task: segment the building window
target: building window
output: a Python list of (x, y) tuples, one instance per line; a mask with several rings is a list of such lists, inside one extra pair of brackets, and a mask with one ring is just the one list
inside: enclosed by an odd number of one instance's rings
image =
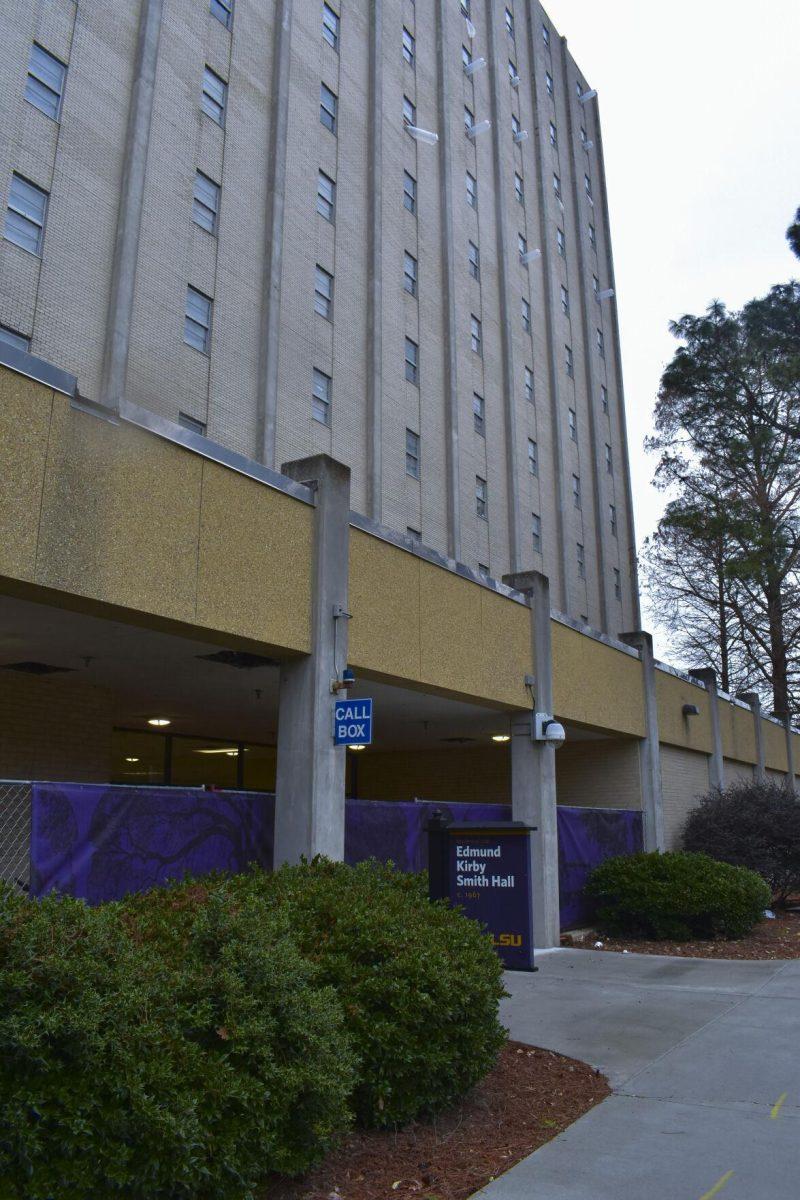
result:
[(594, 225), (590, 223), (588, 226), (589, 240), (590, 245), (596, 252), (596, 233)]
[(469, 240), (468, 249), (468, 254), (469, 270), (472, 277), (476, 280), (480, 280), (480, 254), (478, 246)]
[(550, 143), (553, 148), (557, 147), (557, 132), (555, 124), (551, 121), (549, 124), (549, 137)]
[(581, 486), (580, 477), (573, 474), (572, 479), (572, 488), (574, 505), (576, 509), (581, 510)]
[(592, 186), (590, 177), (586, 173), (584, 177), (585, 189), (586, 194), (590, 199), (592, 196)]
[(312, 404), (312, 418), (318, 422), (326, 426), (330, 424), (330, 412), (332, 389), (332, 378), (314, 367), (313, 372)]
[(553, 190), (555, 195), (558, 200), (561, 200), (561, 184), (560, 177), (555, 172), (553, 175)]
[(569, 345), (565, 345), (565, 365), (567, 374), (570, 378), (574, 376), (574, 362), (572, 349)]
[(470, 323), (471, 325), (471, 348), (477, 355), (482, 356), (482, 329), (481, 322), (476, 316), (471, 315)]
[(511, 122), (513, 135), (516, 137), (521, 131), (521, 127), (519, 119), (516, 115), (512, 113)]
[(407, 526), (406, 532), (408, 537), (414, 542), (421, 542), (421, 531), (416, 529), (413, 527)]
[(404, 27), (402, 34), (402, 52), (404, 61), (413, 68), (415, 64), (415, 38), (408, 29)]
[(522, 327), (525, 332), (531, 332), (531, 308), (530, 303), (526, 298), (522, 298), (521, 307)]
[(404, 290), (412, 296), (417, 296), (418, 270), (417, 259), (408, 252), (404, 252), (404, 277), (403, 282)]
[(486, 564), (478, 563), (478, 571), (480, 575), (484, 578), (489, 578), (489, 568)]
[(204, 69), (201, 103), (202, 111), (222, 127), (224, 123), (227, 95), (227, 83), (206, 65)]
[(476, 475), (475, 493), (476, 501), (476, 513), (479, 518), (488, 519), (487, 513), (488, 505), (487, 485), (486, 480)]
[(478, 202), (477, 181), (475, 177), (468, 171), (466, 173), (466, 192), (467, 202), (473, 209), (477, 209)]
[(232, 25), (234, 0), (210, 0), (210, 12), (214, 16), (229, 30)]
[(515, 194), (517, 199), (520, 204), (524, 204), (524, 185), (523, 180), (519, 173), (515, 172)]
[(585, 127), (580, 127), (580, 136), (582, 145), (585, 147), (588, 139), (587, 134)]
[(415, 479), (420, 479), (420, 439), (419, 435), (406, 428), (406, 474)]
[(335, 93), (323, 83), (320, 84), (320, 121), (327, 129), (335, 135), (337, 130), (337, 117), (338, 99)]
[(184, 412), (179, 412), (178, 417), (178, 424), (182, 427), (194, 433), (205, 436), (206, 432), (206, 424), (198, 419)]
[(63, 63), (37, 44), (32, 44), (25, 90), (25, 98), (49, 117), (57, 121), (60, 115), (62, 99), (67, 68)]
[(533, 550), (537, 553), (541, 553), (541, 518), (537, 513), (531, 513), (531, 534)]
[(609, 410), (608, 391), (606, 385), (601, 385), (600, 391), (601, 393), (601, 403), (602, 411), (607, 415)]
[(613, 574), (614, 576), (614, 587), (615, 597), (618, 601), (622, 599), (621, 578), (621, 573), (618, 568), (614, 568)]
[(612, 536), (616, 538), (618, 533), (616, 505), (610, 503), (609, 508), (609, 513), (610, 527)]
[(510, 80), (513, 86), (519, 83), (519, 77), (514, 63), (509, 59), (508, 66), (508, 71)]
[(211, 234), (216, 234), (218, 217), (220, 194), (220, 186), (200, 171), (196, 171), (193, 199), (193, 221)]
[(542, 24), (542, 38), (545, 46), (548, 48), (550, 47), (550, 32), (548, 27), (544, 24)]
[(403, 199), (403, 205), (412, 215), (416, 214), (417, 198), (417, 186), (416, 181), (412, 175), (408, 172), (404, 170)]
[(562, 284), (560, 288), (562, 310), (565, 315), (569, 315), (570, 309), (568, 289)]
[(187, 289), (184, 330), (184, 340), (187, 344), (204, 353), (209, 353), (213, 300), (190, 286)]
[(532, 439), (528, 439), (527, 446), (528, 465), (530, 474), (535, 476), (538, 475), (538, 449), (536, 441)]
[(409, 126), (415, 126), (416, 122), (416, 109), (414, 104), (408, 97), (404, 95), (403, 100), (403, 117), (404, 125)]
[(37, 255), (41, 253), (48, 202), (48, 193), (29, 182), (19, 175), (13, 172), (9, 194), (4, 233), (5, 238), (32, 253)]
[(527, 243), (526, 239), (523, 234), (519, 233), (518, 236), (518, 248), (520, 256), (524, 256), (527, 252)]
[(8, 346), (21, 351), (30, 352), (31, 339), (5, 326), (0, 326), (0, 344)]
[(534, 398), (534, 382), (532, 369), (525, 365), (524, 372), (524, 387), (525, 399), (529, 402), (533, 402)]
[(471, 52), (467, 46), (462, 45), (462, 63), (464, 67), (470, 66), (473, 60)]
[(599, 290), (599, 280), (597, 276), (593, 274), (592, 278), (593, 286), (593, 290), (596, 297), (598, 296)]
[(507, 6), (505, 12), (505, 24), (508, 35), (513, 39), (515, 35), (514, 30), (514, 19), (513, 14)]
[(468, 106), (464, 105), (464, 122), (465, 128), (468, 132), (474, 127), (474, 115)]
[(610, 444), (605, 444), (605, 458), (607, 473), (613, 474), (613, 461), (612, 448)]
[(413, 384), (418, 385), (419, 377), (419, 362), (418, 345), (411, 339), (407, 337), (405, 339), (405, 379)]
[(335, 202), (336, 186), (334, 181), (324, 172), (320, 170), (318, 174), (317, 207), (317, 212), (328, 221), (333, 223), (335, 218)]
[(475, 432), (481, 436), (485, 436), (485, 408), (484, 399), (475, 392), (473, 395), (473, 419)]
[(570, 438), (573, 442), (577, 442), (577, 418), (575, 409), (570, 408), (568, 411), (568, 425)]
[(317, 314), (329, 320), (332, 318), (333, 289), (333, 275), (317, 264), (315, 276), (314, 308)]
[(322, 35), (324, 39), (334, 50), (338, 50), (340, 20), (338, 14), (327, 3), (323, 3), (322, 20)]
[(546, 82), (546, 88), (548, 96), (553, 97), (554, 90), (553, 79), (552, 75), (548, 72), (546, 72), (545, 80)]
[(563, 230), (557, 227), (556, 233), (558, 254), (563, 258), (565, 257), (565, 235)]
[(598, 328), (596, 331), (596, 344), (598, 353), (601, 357), (605, 358), (604, 337), (603, 332)]
[(585, 552), (583, 544), (580, 543), (576, 543), (576, 553), (579, 579), (585, 579), (586, 575), (585, 568)]

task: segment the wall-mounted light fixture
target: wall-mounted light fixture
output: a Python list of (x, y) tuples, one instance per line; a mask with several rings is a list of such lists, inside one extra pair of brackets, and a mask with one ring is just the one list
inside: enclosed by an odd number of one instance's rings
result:
[(682, 713), (685, 718), (699, 715), (700, 711), (697, 705), (687, 703), (682, 706)]

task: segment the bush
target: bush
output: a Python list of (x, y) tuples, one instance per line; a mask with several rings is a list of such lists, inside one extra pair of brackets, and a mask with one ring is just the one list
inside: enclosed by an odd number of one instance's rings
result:
[(716, 937), (741, 937), (750, 931), (771, 901), (769, 888), (755, 872), (716, 861), (704, 854), (669, 852), (665, 853), (644, 853), (608, 859), (593, 871), (587, 885), (587, 894), (598, 902), (597, 917), (599, 926), (610, 933), (679, 940)]
[(789, 896), (800, 893), (800, 803), (796, 795), (781, 784), (743, 780), (722, 790), (715, 789), (701, 799), (699, 807), (690, 813), (684, 830), (683, 843), (686, 850), (703, 852), (720, 861), (754, 870), (768, 883), (776, 903), (784, 903)]
[(351, 1102), (361, 1125), (391, 1126), (430, 1114), (453, 1102), (483, 1077), (493, 1064), (506, 1036), (496, 1016), (502, 989), (502, 967), (488, 937), (472, 922), (442, 903), (430, 904), (423, 879), (372, 861), (352, 867), (322, 859), (269, 873), (256, 870), (216, 885), (243, 902), (258, 901), (286, 913), (301, 951), (316, 965), (320, 981), (337, 991), (361, 1066)]
[(243, 1200), (268, 1171), (298, 1172), (313, 1164), (348, 1119), (347, 1099), (353, 1084), (353, 1062), (336, 993), (317, 982), (313, 967), (298, 953), (283, 917), (246, 900), (235, 907), (214, 896), (175, 923), (169, 956), (118, 904), (89, 909), (82, 902), (56, 897), (33, 903), (0, 889), (0, 1192), (11, 1200), (84, 1200), (88, 1197), (120, 1197), (132, 1200)]

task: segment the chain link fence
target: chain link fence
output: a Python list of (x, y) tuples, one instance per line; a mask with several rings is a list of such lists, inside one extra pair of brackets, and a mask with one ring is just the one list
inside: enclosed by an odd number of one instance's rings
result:
[(11, 781), (0, 781), (0, 879), (25, 892), (29, 890), (30, 876), (31, 802), (32, 787), (29, 782)]

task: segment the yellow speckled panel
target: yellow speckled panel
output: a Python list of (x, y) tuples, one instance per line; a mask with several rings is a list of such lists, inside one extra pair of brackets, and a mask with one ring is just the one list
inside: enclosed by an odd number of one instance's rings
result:
[(430, 685), (463, 695), (482, 696), (484, 684), (483, 664), (481, 660), (482, 641), (481, 618), (481, 587), (425, 561), (420, 561), (420, 614), (421, 680)]
[[(705, 753), (711, 753), (713, 749), (713, 738), (711, 724), (711, 698), (706, 690), (656, 668), (655, 674), (660, 742), (666, 743)], [(700, 711), (699, 716), (684, 717), (682, 711), (684, 704), (696, 705)]]
[(29, 581), (34, 577), (39, 516), (47, 453), (47, 444), (53, 397), (52, 389), (0, 367), (0, 523), (3, 533), (0, 543), (0, 574)]
[(418, 681), (420, 677), (420, 615), (419, 578), (420, 560), (412, 554), (357, 529), (350, 529), (350, 550), (349, 607), (353, 617), (349, 624), (349, 660), (354, 666), (403, 679)]
[(725, 701), (720, 701), (720, 719), (723, 757), (750, 763), (756, 762), (754, 722), (751, 711)]
[(121, 606), (184, 621), (194, 621), (199, 506), (202, 459), (128, 424), (116, 425), (72, 409), (65, 397), (54, 395), (36, 572), (36, 583)]
[(298, 500), (231, 471), (213, 462), (203, 462), (202, 509), (197, 581), (197, 617), (198, 623), (271, 644), (306, 652), (310, 650), (311, 579), (314, 529), (314, 509)]
[(762, 734), (766, 766), (785, 773), (787, 769), (786, 744), (785, 728), (767, 720), (762, 720)]
[(482, 587), (480, 591), (481, 602), (483, 692), (506, 701), (520, 708), (530, 707), (530, 698), (524, 684), (524, 675), (534, 673), (531, 634), (531, 613), (529, 608)]
[(641, 665), (638, 659), (588, 637), (556, 621), (552, 621), (554, 711), (557, 716), (597, 728), (644, 736), (645, 730), (644, 707)]

